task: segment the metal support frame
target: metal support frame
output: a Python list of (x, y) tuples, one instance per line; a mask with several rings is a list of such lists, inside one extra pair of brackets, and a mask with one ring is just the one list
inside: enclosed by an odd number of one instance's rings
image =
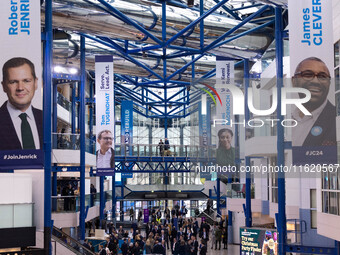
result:
[[(278, 174), (278, 220), (277, 224), (279, 233), (278, 241), (279, 245), (279, 255), (286, 255), (286, 216), (285, 207), (286, 203), (285, 196), (285, 174), (282, 169)], [(281, 90), (283, 86), (283, 30), (282, 11), (281, 7), (275, 7), (275, 27), (276, 49), (276, 59), (277, 81), (277, 94), (278, 102), (282, 101), (281, 100)], [(282, 126), (278, 124), (277, 129), (277, 164), (279, 167), (284, 165), (284, 130)], [(283, 116), (281, 114), (281, 104), (278, 104), (277, 109), (277, 117), (280, 123), (283, 119)]]
[(51, 215), (51, 165), (52, 161), (51, 156), (52, 149), (51, 124), (51, 120), (52, 110), (51, 106), (52, 98), (52, 78), (51, 74), (53, 58), (52, 59), (53, 53), (52, 48), (53, 43), (52, 26), (52, 0), (45, 0), (45, 28), (44, 61), (43, 78), (44, 82), (43, 97), (43, 108), (44, 124), (43, 128), (44, 150), (44, 179), (45, 177), (44, 186), (44, 244), (45, 254), (48, 255), (52, 253), (51, 246), (51, 230), (52, 226)]
[(80, 92), (79, 96), (80, 100), (80, 111), (79, 115), (80, 123), (79, 130), (80, 128), (80, 213), (79, 217), (80, 235), (80, 239), (83, 240), (85, 239), (85, 145), (86, 147), (85, 140), (85, 94), (86, 80), (85, 57), (85, 38), (81, 36), (80, 53), (80, 71), (81, 75), (80, 86)]
[[(246, 186), (245, 190), (246, 196), (246, 209), (245, 214), (246, 218), (245, 223), (246, 223), (246, 227), (251, 227), (252, 225), (252, 220), (251, 199), (251, 176), (250, 172), (246, 172)], [(248, 98), (249, 78), (249, 62), (248, 60), (244, 60), (244, 88), (245, 98)], [(248, 100), (245, 100), (245, 122), (247, 123), (250, 117), (249, 115)], [(245, 167), (250, 166), (250, 157), (245, 157)]]
[(106, 203), (105, 199), (104, 184), (104, 177), (102, 176), (100, 176), (100, 201), (99, 214), (100, 224), (101, 228), (103, 225), (104, 217), (105, 201)]

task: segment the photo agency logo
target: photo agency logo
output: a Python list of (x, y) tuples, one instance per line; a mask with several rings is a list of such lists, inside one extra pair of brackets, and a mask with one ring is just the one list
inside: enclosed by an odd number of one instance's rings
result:
[[(245, 127), (251, 127), (253, 128), (262, 127), (266, 125), (273, 127), (278, 124), (282, 125), (284, 127), (294, 127), (298, 125), (298, 122), (292, 118), (284, 118), (281, 122), (278, 118), (271, 118), (277, 109), (279, 103), (281, 107), (281, 115), (286, 117), (288, 106), (296, 107), (304, 116), (311, 116), (311, 114), (304, 105), (311, 99), (311, 93), (308, 89), (295, 87), (289, 88), (282, 88), (280, 102), (278, 102), (278, 92), (276, 87), (272, 88), (271, 99), (271, 105), (269, 109), (257, 109), (255, 106), (255, 101), (261, 98), (254, 99), (253, 90), (252, 88), (248, 88), (246, 97), (242, 89), (232, 84), (224, 84), (222, 85), (216, 84), (221, 87), (223, 91), (226, 91), (226, 95), (221, 99), (222, 95), (217, 93), (216, 89), (213, 90), (218, 97), (218, 99), (225, 102), (224, 105), (221, 101), (221, 104), (225, 113), (225, 118), (213, 118), (213, 127), (220, 125), (227, 125), (232, 127), (238, 125)], [(246, 120), (235, 121), (232, 116), (245, 116), (245, 101), (246, 99), (249, 112), (254, 116), (259, 116), (252, 119)], [(299, 94), (298, 98), (291, 96)]]

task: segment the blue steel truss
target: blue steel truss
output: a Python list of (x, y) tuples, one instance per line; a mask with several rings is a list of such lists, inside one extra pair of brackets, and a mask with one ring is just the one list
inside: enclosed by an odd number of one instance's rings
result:
[[(98, 3), (86, 1), (105, 12), (136, 28), (141, 34), (143, 38), (138, 42), (133, 42), (116, 38), (111, 38), (100, 36), (94, 36), (87, 34), (80, 34), (84, 37), (106, 46), (114, 50), (117, 55), (133, 63), (140, 68), (144, 69), (149, 74), (148, 78), (133, 77), (126, 75), (115, 75), (115, 87), (117, 91), (118, 103), (124, 99), (133, 100), (135, 107), (134, 112), (148, 118), (159, 118), (166, 119), (186, 117), (191, 114), (189, 107), (194, 105), (200, 99), (200, 95), (205, 92), (199, 90), (190, 92), (187, 88), (193, 82), (187, 81), (180, 81), (182, 74), (194, 65), (194, 64), (204, 56), (211, 55), (208, 51), (246, 35), (263, 30), (263, 28), (271, 26), (274, 21), (273, 17), (257, 27), (235, 35), (235, 32), (251, 21), (267, 12), (274, 12), (270, 6), (257, 4), (249, 5), (236, 9), (230, 9), (226, 4), (228, 0), (215, 1), (217, 4), (208, 10), (203, 10), (203, 1), (200, 1), (200, 6), (199, 10), (201, 15), (187, 26), (171, 37), (167, 39), (166, 12), (166, 4), (170, 4), (184, 8), (188, 8), (185, 4), (174, 1), (167, 1), (163, 0), (159, 1), (162, 5), (162, 34), (160, 39), (153, 29), (155, 24), (160, 21), (156, 14), (153, 15), (154, 21), (152, 25), (146, 28), (111, 5), (104, 0), (98, 0)], [(204, 32), (204, 19), (210, 15), (213, 15), (220, 7), (232, 17), (240, 21), (240, 23), (209, 44), (204, 44), (205, 37)], [(197, 49), (185, 46), (185, 38), (191, 35), (196, 26), (200, 26), (200, 48)], [(174, 68), (166, 61), (175, 58), (181, 58), (185, 56), (192, 56), (192, 61), (183, 60), (183, 66), (175, 70), (171, 75), (167, 74), (167, 69)], [(244, 18), (239, 15), (239, 11), (251, 7), (261, 7), (258, 11)], [(145, 56), (157, 60), (155, 66), (149, 66), (136, 58), (141, 56)], [(202, 79), (208, 79), (214, 77), (215, 71), (214, 69), (202, 74)], [(174, 95), (168, 96), (166, 90), (173, 88), (182, 88)], [(158, 88), (164, 90), (163, 96), (159, 96), (151, 89)], [(174, 45), (174, 42), (180, 38), (184, 41), (182, 46)], [(150, 39), (155, 43), (153, 45), (145, 42), (146, 37)], [(163, 70), (161, 73), (156, 71), (162, 62)], [(167, 49), (176, 50), (173, 52), (167, 52)], [(193, 7), (197, 11), (199, 8)], [(171, 104), (172, 109), (168, 109)], [(260, 56), (263, 52), (259, 51)], [(144, 112), (139, 111), (142, 108)], [(129, 84), (129, 88), (125, 86)]]

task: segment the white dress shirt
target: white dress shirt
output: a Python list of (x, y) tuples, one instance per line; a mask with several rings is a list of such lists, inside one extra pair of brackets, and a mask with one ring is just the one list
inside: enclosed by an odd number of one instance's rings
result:
[(100, 150), (98, 151), (97, 164), (97, 168), (110, 168), (111, 166), (110, 167), (111, 157), (112, 155), (111, 148), (104, 154), (105, 155), (101, 154)]
[(22, 121), (19, 116), (20, 114), (25, 113), (27, 114), (27, 120), (31, 128), (35, 146), (36, 149), (40, 149), (40, 144), (38, 131), (31, 104), (28, 109), (24, 112), (21, 111), (16, 108), (8, 101), (7, 102), (7, 109), (11, 118), (13, 124), (18, 138), (20, 142), (22, 147), (23, 147), (22, 141), (22, 137), (21, 126)]
[(294, 119), (298, 122), (297, 126), (293, 128), (292, 133), (292, 146), (302, 146), (310, 131), (316, 121), (325, 107), (327, 103), (327, 99), (320, 107), (316, 109), (309, 115), (300, 116), (301, 112), (298, 108), (295, 109), (292, 114), (293, 119)]

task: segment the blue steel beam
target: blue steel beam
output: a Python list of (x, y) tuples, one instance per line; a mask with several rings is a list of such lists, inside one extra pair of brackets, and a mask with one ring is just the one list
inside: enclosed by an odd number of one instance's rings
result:
[[(168, 46), (177, 39), (190, 29), (197, 25), (199, 22), (214, 12), (228, 1), (229, 0), (222, 0), (221, 2), (217, 4), (194, 21), (190, 23), (187, 27), (183, 29), (175, 35), (168, 40), (167, 40), (165, 44), (163, 44), (163, 47), (167, 47)], [(102, 0), (101, 0), (99, 1), (104, 1)]]
[(104, 45), (115, 49), (122, 54), (122, 58), (123, 57), (130, 61), (138, 66), (139, 66), (146, 70), (151, 74), (155, 76), (160, 79), (162, 79), (162, 77), (156, 73), (151, 69), (142, 63), (135, 59), (129, 55), (124, 51), (121, 51), (121, 47), (117, 48), (116, 49), (114, 45), (100, 39), (83, 33), (80, 33), (78, 34), (87, 38), (102, 44)]
[[(252, 219), (251, 198), (251, 176), (250, 172), (247, 172), (246, 175), (246, 203), (246, 209), (245, 213), (246, 217), (246, 227), (249, 227), (248, 228), (252, 226)], [(244, 60), (244, 88), (245, 98), (248, 98), (249, 78), (249, 62), (248, 60)], [(248, 105), (248, 101), (246, 99), (245, 102), (245, 120), (247, 123), (250, 117)], [(245, 165), (246, 167), (250, 166), (250, 157), (245, 157)]]
[(80, 72), (81, 76), (80, 87), (80, 113), (79, 111), (80, 125), (79, 127), (80, 131), (80, 210), (79, 218), (80, 236), (80, 240), (85, 240), (85, 151), (85, 110), (85, 96), (86, 78), (85, 55), (85, 38), (81, 36), (80, 41)]
[(135, 81), (126, 75), (116, 74), (115, 73), (115, 78), (118, 77), (118, 78), (131, 83), (132, 84), (136, 85), (139, 83)]
[(171, 49), (182, 51), (186, 52), (190, 52), (195, 54), (199, 54), (201, 51), (198, 49), (188, 47), (173, 45), (169, 45), (168, 48)]
[(242, 7), (238, 8), (234, 8), (231, 10), (235, 11), (244, 10), (249, 8), (260, 7), (258, 6), (263, 6), (263, 4), (251, 4), (253, 5), (249, 5)]
[[(236, 15), (234, 11), (236, 10), (232, 9), (234, 10), (231, 10), (224, 5), (222, 7), (223, 11), (224, 10), (229, 14), (235, 18), (237, 20), (241, 20), (241, 19), (237, 14)], [(218, 0), (214, 0), (215, 3), (219, 3), (219, 2)]]
[[(275, 28), (276, 50), (276, 59), (277, 81), (277, 97), (279, 103), (281, 100), (281, 92), (283, 85), (283, 32), (282, 11), (281, 7), (275, 7)], [(278, 239), (279, 253), (281, 255), (286, 255), (286, 216), (285, 207), (286, 203), (285, 196), (285, 173), (281, 170), (278, 174), (278, 224), (279, 235)], [(278, 124), (277, 129), (277, 164), (279, 167), (284, 166), (284, 130), (282, 126)], [(281, 114), (281, 104), (278, 104), (277, 111), (277, 118), (280, 122), (283, 120), (283, 116)]]
[(245, 19), (237, 25), (228, 31), (213, 42), (204, 48), (203, 51), (205, 52), (211, 49), (225, 38), (230, 35), (236, 31), (251, 20), (261, 14), (269, 8), (269, 7), (270, 6), (266, 5), (264, 6), (256, 12), (251, 15)]
[(182, 89), (177, 92), (173, 95), (166, 100), (169, 101), (181, 93), (187, 89), (185, 88), (183, 89)]
[(116, 89), (121, 90), (119, 91), (127, 93), (126, 95), (133, 99), (134, 101), (135, 99), (138, 103), (142, 104), (142, 99), (137, 97), (137, 96), (141, 96), (141, 95), (134, 91), (124, 86), (120, 85), (116, 83), (116, 85), (115, 83)]
[[(108, 3), (104, 0), (98, 0), (101, 4), (105, 6), (109, 11), (114, 13), (116, 16), (117, 17), (124, 21), (133, 26), (140, 31), (153, 40), (157, 43), (161, 45), (162, 45), (162, 41), (156, 37), (147, 30), (141, 26), (136, 23), (136, 22), (132, 20), (127, 16)], [(98, 6), (95, 4), (94, 4), (94, 5)]]
[[(203, 49), (204, 47), (204, 19), (200, 21), (200, 49)], [(200, 0), (199, 8), (200, 14), (201, 17), (204, 13), (204, 1), (202, 0)]]
[[(255, 17), (259, 15), (266, 10), (266, 9), (270, 7), (266, 5), (263, 7), (257, 12), (251, 15), (237, 25), (233, 28), (231, 29), (223, 35), (207, 46), (203, 49), (203, 52), (205, 52), (213, 48), (213, 47), (227, 36), (228, 36)], [(201, 54), (190, 62), (185, 65), (181, 68), (176, 71), (171, 75), (166, 79), (169, 80), (178, 74), (183, 72), (185, 70), (193, 63), (197, 61), (205, 55), (205, 53), (203, 53)]]
[(125, 98), (137, 101), (141, 104), (143, 103), (141, 102), (136, 98), (132, 95), (127, 92), (126, 92), (120, 88), (117, 87), (116, 89), (118, 93), (119, 91)]
[(254, 28), (249, 30), (236, 35), (228, 39), (217, 44), (211, 48), (209, 50), (220, 47), (221, 46), (227, 43), (237, 39), (241, 37), (249, 34), (266, 27), (271, 25), (275, 22), (274, 19), (271, 19), (270, 21), (258, 26), (259, 27)]
[(51, 122), (52, 109), (51, 105), (52, 99), (52, 79), (51, 72), (52, 74), (53, 50), (52, 52), (53, 45), (52, 22), (52, 0), (45, 0), (45, 28), (44, 33), (45, 37), (44, 48), (44, 56), (43, 83), (44, 87), (43, 92), (43, 123), (44, 121), (43, 130), (43, 143), (44, 157), (44, 251), (45, 255), (49, 255), (52, 253), (51, 246), (51, 230), (52, 226), (51, 213), (51, 165), (52, 161), (51, 156), (52, 151)]

